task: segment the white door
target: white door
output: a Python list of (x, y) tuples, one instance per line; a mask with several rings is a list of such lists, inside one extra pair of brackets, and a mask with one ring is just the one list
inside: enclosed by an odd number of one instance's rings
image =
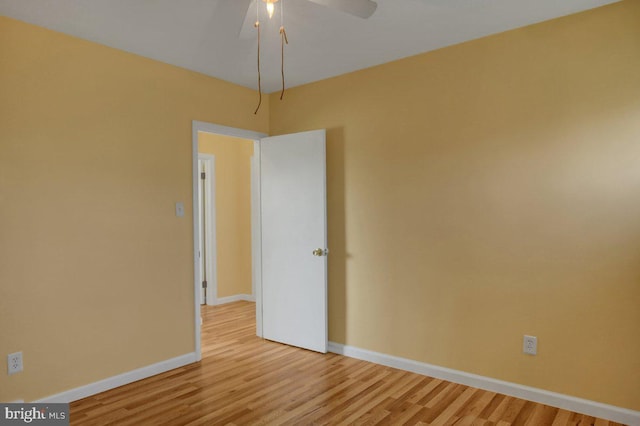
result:
[(261, 140), (260, 157), (261, 174), (262, 256), (262, 306), (263, 338), (323, 353), (327, 352), (327, 263), (325, 130), (318, 130), (296, 134), (265, 138)]

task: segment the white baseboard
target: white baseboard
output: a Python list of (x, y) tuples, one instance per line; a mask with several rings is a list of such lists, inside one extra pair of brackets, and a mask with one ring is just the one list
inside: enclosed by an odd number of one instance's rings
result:
[(221, 298), (217, 298), (214, 304), (215, 305), (220, 305), (234, 302), (241, 301), (255, 302), (255, 296), (251, 295), (243, 294), (238, 294), (240, 295), (235, 295)]
[(197, 354), (194, 352), (144, 367), (70, 390), (35, 401), (37, 403), (67, 403), (81, 399), (124, 385), (193, 363), (197, 362)]
[(341, 344), (329, 342), (328, 347), (329, 352), (367, 361), (386, 366), (477, 388), (527, 400), (612, 421), (629, 425), (640, 425), (640, 412), (579, 398), (482, 376), (393, 356)]

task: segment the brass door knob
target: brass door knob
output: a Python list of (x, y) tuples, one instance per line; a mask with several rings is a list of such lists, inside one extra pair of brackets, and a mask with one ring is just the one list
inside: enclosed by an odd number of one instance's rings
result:
[(313, 249), (312, 255), (320, 257), (325, 256), (328, 254), (328, 250), (326, 249), (319, 248), (314, 250)]

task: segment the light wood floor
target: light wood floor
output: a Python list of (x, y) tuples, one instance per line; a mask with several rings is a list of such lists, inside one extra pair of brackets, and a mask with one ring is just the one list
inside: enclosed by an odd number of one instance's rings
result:
[(231, 304), (203, 309), (203, 359), (201, 363), (181, 368), (72, 403), (71, 425), (265, 425), (357, 424), (489, 426), (526, 425), (594, 425), (601, 426), (618, 424), (538, 404), (332, 354), (323, 355), (259, 339), (255, 335), (254, 303), (238, 302)]

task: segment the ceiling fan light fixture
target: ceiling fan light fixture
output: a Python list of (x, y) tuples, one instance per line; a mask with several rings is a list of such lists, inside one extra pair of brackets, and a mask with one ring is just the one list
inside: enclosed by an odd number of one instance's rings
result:
[(275, 7), (275, 3), (279, 1), (280, 0), (261, 0), (266, 3), (266, 7), (269, 18), (270, 19), (271, 19), (274, 13)]

